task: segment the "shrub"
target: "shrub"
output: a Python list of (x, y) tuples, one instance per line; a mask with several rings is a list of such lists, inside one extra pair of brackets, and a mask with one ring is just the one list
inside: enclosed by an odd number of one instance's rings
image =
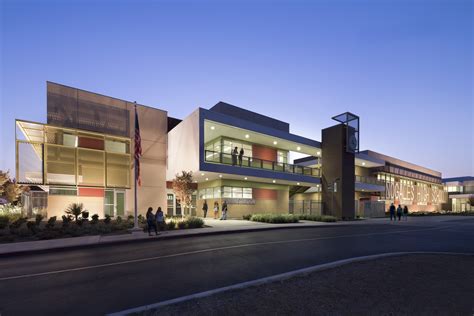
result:
[(91, 220), (92, 218), (91, 223), (92, 224), (97, 224), (99, 221), (99, 216), (98, 214), (94, 214), (93, 216), (92, 214)]
[(71, 218), (69, 215), (63, 215), (62, 218), (62, 226), (64, 227), (68, 227), (72, 219)]
[(117, 216), (116, 220), (115, 220), (117, 224), (121, 224), (122, 223), (122, 219), (121, 216)]
[(142, 224), (145, 224), (146, 222), (146, 221), (145, 217), (141, 214), (139, 214), (138, 217), (138, 222)]
[(177, 224), (178, 228), (181, 229), (185, 229), (187, 225), (186, 221), (179, 221)]
[(10, 221), (10, 217), (7, 215), (0, 215), (0, 229), (4, 229), (4, 228), (8, 227), (8, 225)]
[(111, 216), (108, 214), (105, 215), (104, 223), (106, 224), (110, 224), (111, 220)]
[(185, 221), (188, 228), (202, 228), (204, 225), (204, 221), (200, 218), (194, 217), (190, 217)]
[(61, 236), (61, 234), (59, 231), (53, 230), (46, 230), (39, 232), (36, 236), (37, 238), (41, 240), (52, 239), (57, 238)]
[(253, 214), (250, 219), (252, 221), (270, 223), (296, 223), (299, 221), (298, 216), (290, 214)]
[(81, 212), (81, 215), (82, 221), (88, 221), (89, 216), (89, 212), (86, 210), (85, 210)]
[(134, 216), (132, 215), (128, 215), (127, 217), (127, 221), (129, 221), (133, 222), (134, 220)]
[(83, 212), (83, 204), (81, 203), (73, 203), (69, 205), (65, 212), (66, 212), (66, 214), (70, 216), (74, 216), (76, 223), (78, 220), (79, 215)]
[(176, 225), (176, 222), (174, 221), (170, 221), (166, 223), (166, 228), (167, 230), (171, 230), (175, 229)]
[(36, 214), (35, 218), (35, 222), (37, 226), (39, 226), (41, 222), (44, 218), (44, 216), (40, 214)]
[(48, 228), (52, 228), (54, 227), (57, 220), (57, 217), (55, 216), (51, 217), (50, 217), (47, 222), (46, 227)]
[(30, 221), (29, 220), (26, 224), (28, 229), (32, 232), (34, 233), (36, 232), (36, 228), (37, 226), (36, 222)]
[(243, 220), (250, 220), (252, 216), (252, 214), (246, 214), (248, 215), (243, 215)]
[(336, 222), (337, 220), (337, 218), (333, 216), (327, 215), (317, 215), (301, 214), (303, 215), (298, 215), (298, 218), (301, 220), (315, 221), (324, 222)]
[(22, 224), (27, 222), (27, 219), (25, 218), (19, 217), (21, 218), (19, 218), (10, 224), (10, 229), (13, 230), (19, 229)]

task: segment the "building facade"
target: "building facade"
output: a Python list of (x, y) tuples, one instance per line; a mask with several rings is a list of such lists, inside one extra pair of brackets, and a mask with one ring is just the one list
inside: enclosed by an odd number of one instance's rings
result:
[[(54, 83), (47, 82), (47, 123), (39, 123), (16, 120), (16, 170), (18, 182), (30, 186), (31, 190), (24, 195), (23, 202), (26, 213), (47, 212), (47, 216), (61, 216), (70, 203), (81, 202), (91, 214), (121, 216), (134, 214), (134, 139), (135, 105), (139, 117), (143, 156), (140, 161), (142, 185), (138, 187), (138, 210), (142, 215), (149, 206), (165, 208), (167, 215), (202, 215), (202, 205), (206, 200), (211, 214), (215, 202), (221, 207), (225, 200), (228, 204), (230, 217), (237, 218), (254, 213), (293, 213), (328, 214), (347, 219), (359, 216), (383, 216), (390, 203), (408, 205), (411, 211), (437, 211), (448, 200), (441, 181), (441, 173), (371, 151), (358, 151), (359, 128), (357, 116), (347, 113), (334, 118), (341, 123), (323, 130), (321, 142), (291, 133), (288, 123), (222, 102), (208, 109), (199, 108), (182, 120), (169, 117), (166, 111)], [(193, 171), (194, 191), (191, 209), (184, 209), (172, 190), (172, 179), (182, 171)]]
[(448, 202), (445, 209), (454, 212), (459, 212), (474, 211), (474, 205), (472, 205), (470, 200), (474, 198), (474, 176), (464, 176), (466, 177), (447, 178), (443, 179), (444, 189), (448, 196)]

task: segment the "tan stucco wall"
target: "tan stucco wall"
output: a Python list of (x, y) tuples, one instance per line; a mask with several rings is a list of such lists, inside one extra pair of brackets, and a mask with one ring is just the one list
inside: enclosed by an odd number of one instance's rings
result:
[(307, 201), (312, 200), (321, 201), (321, 193), (319, 192), (315, 192), (311, 193), (298, 193), (293, 195), (291, 199), (296, 201), (300, 201), (304, 200)]
[(48, 218), (53, 216), (57, 216), (57, 219), (60, 220), (62, 216), (66, 214), (65, 211), (71, 203), (83, 203), (84, 209), (85, 210), (89, 211), (89, 216), (96, 214), (98, 214), (100, 218), (104, 217), (104, 197), (85, 197), (73, 196), (49, 195), (48, 198), (48, 207), (47, 214)]
[[(166, 207), (166, 172), (167, 150), (167, 112), (159, 109), (137, 104), (137, 109), (139, 118), (142, 150), (141, 167), (141, 173), (142, 185), (138, 189), (138, 209), (140, 214), (145, 214), (148, 206), (157, 207)], [(93, 102), (100, 106), (101, 104), (111, 106), (129, 111), (129, 131), (130, 129), (132, 164), (133, 164), (135, 126), (135, 118), (134, 103), (123, 100), (53, 83), (48, 83), (48, 91), (81, 99)], [(134, 213), (134, 167), (131, 170), (131, 188), (126, 191), (126, 200), (125, 211), (126, 215)], [(94, 205), (94, 208), (99, 209), (98, 205)], [(100, 209), (103, 213), (103, 205)], [(60, 207), (60, 205), (55, 205), (55, 207)], [(60, 208), (65, 208), (64, 205)]]
[[(237, 218), (241, 219), (243, 215), (261, 213), (286, 214), (289, 212), (289, 186), (277, 185), (244, 181), (232, 180), (217, 180), (213, 181), (198, 184), (198, 191), (204, 188), (220, 186), (234, 186), (277, 190), (277, 199), (255, 199), (255, 205), (235, 204), (228, 204), (228, 218)], [(213, 217), (213, 205), (216, 200), (219, 204), (219, 216), (221, 216), (222, 205), (225, 199), (207, 199), (208, 209), (208, 217)], [(202, 210), (203, 200), (199, 199), (197, 201), (197, 215), (202, 217)]]

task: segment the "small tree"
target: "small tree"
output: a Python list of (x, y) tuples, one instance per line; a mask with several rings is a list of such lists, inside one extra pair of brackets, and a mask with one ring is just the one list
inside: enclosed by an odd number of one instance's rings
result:
[(9, 175), (9, 172), (4, 172), (0, 170), (0, 196), (4, 196), (8, 201), (9, 203), (16, 204), (16, 203), (19, 199), (21, 195), (21, 193), (27, 188), (17, 184), (17, 183), (15, 179), (11, 179)]
[(5, 185), (9, 180), (8, 172), (4, 172), (0, 170), (0, 196), (4, 196), (3, 195), (5, 191), (4, 187)]
[(468, 199), (468, 203), (472, 206), (474, 207), (474, 195), (470, 195)]
[(78, 221), (78, 217), (80, 216), (83, 211), (83, 204), (81, 203), (73, 203), (69, 205), (69, 207), (65, 210), (66, 214), (74, 216), (76, 222)]
[(179, 199), (182, 207), (185, 209), (186, 207), (190, 209), (192, 204), (192, 194), (194, 190), (192, 186), (193, 179), (191, 171), (187, 172), (183, 170), (181, 174), (176, 174), (175, 178), (173, 181), (172, 187), (177, 199)]

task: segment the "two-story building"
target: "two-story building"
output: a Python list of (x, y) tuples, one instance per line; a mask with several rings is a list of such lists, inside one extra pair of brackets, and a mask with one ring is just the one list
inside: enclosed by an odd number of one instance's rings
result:
[[(202, 205), (205, 200), (211, 211), (216, 201), (221, 209), (224, 200), (229, 206), (229, 216), (235, 218), (254, 213), (297, 213), (330, 214), (350, 220), (356, 216), (382, 216), (391, 202), (407, 205), (413, 211), (439, 210), (446, 199), (441, 182), (441, 173), (375, 152), (358, 150), (359, 125), (357, 116), (347, 112), (333, 118), (341, 123), (322, 130), (321, 141), (293, 134), (288, 123), (222, 102), (208, 109), (199, 108), (182, 120), (169, 117), (166, 111), (54, 83), (47, 82), (47, 123), (40, 123), (16, 120), (16, 177), (19, 183), (30, 186), (31, 190), (23, 196), (25, 213), (43, 212), (50, 216), (61, 216), (71, 202), (81, 202), (91, 214), (124, 216), (134, 213), (134, 127), (136, 106), (140, 125), (142, 156), (140, 162), (141, 186), (137, 187), (139, 212), (143, 214), (148, 207), (163, 207), (168, 215), (202, 215)], [(172, 179), (182, 171), (192, 171), (195, 191), (191, 209), (185, 211), (171, 188)]]

